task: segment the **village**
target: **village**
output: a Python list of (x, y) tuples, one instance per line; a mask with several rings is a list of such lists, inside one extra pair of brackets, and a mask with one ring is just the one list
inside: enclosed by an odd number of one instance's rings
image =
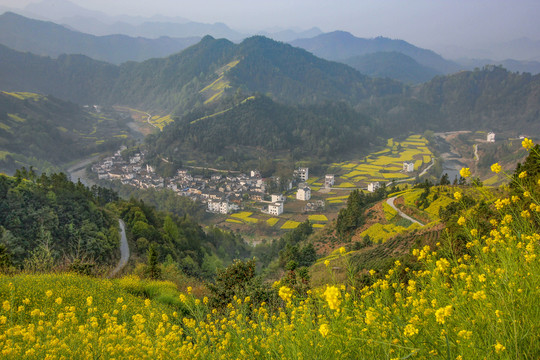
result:
[[(225, 174), (217, 172), (208, 177), (200, 175), (193, 175), (186, 169), (179, 169), (173, 178), (164, 178), (157, 174), (153, 167), (145, 163), (145, 151), (140, 151), (127, 159), (121, 154), (127, 148), (123, 145), (114, 155), (105, 158), (92, 166), (92, 172), (96, 173), (98, 180), (120, 181), (124, 185), (128, 185), (144, 189), (152, 188), (161, 189), (170, 189), (180, 196), (185, 196), (205, 204), (209, 213), (229, 214), (243, 209), (243, 203), (248, 200), (263, 204), (259, 211), (266, 214), (277, 216), (283, 214), (286, 197), (282, 194), (267, 194), (268, 183), (274, 181), (279, 183), (280, 178), (274, 177), (263, 179), (259, 171), (253, 169), (249, 174)], [(286, 192), (297, 188), (295, 196), (297, 200), (306, 202), (303, 210), (307, 212), (323, 210), (326, 204), (321, 200), (310, 202), (312, 190), (307, 183), (309, 176), (309, 168), (301, 167), (294, 171), (293, 178), (286, 181)], [(329, 189), (334, 185), (334, 175), (326, 175), (324, 186)]]

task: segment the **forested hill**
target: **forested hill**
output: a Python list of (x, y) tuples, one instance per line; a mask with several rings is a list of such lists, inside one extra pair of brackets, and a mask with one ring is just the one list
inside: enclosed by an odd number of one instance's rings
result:
[(344, 103), (328, 103), (320, 105), (286, 105), (277, 103), (266, 97), (260, 96), (244, 102), (218, 115), (202, 117), (196, 111), (179, 119), (156, 137), (150, 137), (148, 141), (153, 153), (168, 156), (170, 160), (181, 160), (186, 156), (201, 153), (214, 158), (222, 157), (230, 161), (238, 161), (240, 157), (249, 158), (250, 148), (258, 154), (256, 158), (262, 155), (276, 154), (285, 151), (296, 157), (313, 157), (322, 158), (335, 156), (367, 146), (375, 141), (378, 133), (372, 119), (355, 111)]
[(146, 259), (147, 251), (152, 248), (159, 262), (174, 263), (183, 273), (202, 278), (210, 278), (215, 275), (217, 267), (231, 263), (233, 259), (249, 258), (251, 250), (240, 236), (214, 228), (208, 228), (206, 233), (200, 225), (186, 216), (182, 217), (159, 211), (143, 202), (132, 199), (124, 201), (112, 190), (95, 186), (88, 188), (80, 183), (72, 183), (65, 174), (39, 175), (23, 168), (18, 170), (13, 178), (0, 174), (0, 270), (17, 270), (45, 272), (61, 269), (93, 274), (106, 272), (109, 266), (115, 264), (119, 256), (119, 235), (118, 218), (124, 219), (132, 260)]
[(16, 51), (0, 44), (0, 91), (33, 92), (48, 95), (82, 104), (101, 104), (106, 99), (119, 76), (120, 70), (117, 66), (103, 62), (97, 61), (82, 55), (62, 55), (56, 59)]
[(449, 121), (454, 128), (468, 128), (472, 126), (476, 128), (489, 128), (495, 131), (514, 129), (518, 131), (540, 131), (540, 75), (532, 75), (528, 73), (512, 73), (499, 66), (487, 66), (480, 70), (462, 72), (444, 77), (437, 77), (419, 88), (414, 97), (421, 101), (434, 106), (440, 114), (443, 121)]
[(43, 171), (93, 153), (116, 148), (120, 143), (121, 139), (127, 137), (128, 129), (123, 122), (104, 111), (99, 113), (87, 111), (78, 105), (51, 97), (47, 97), (32, 93), (12, 93), (0, 91), (0, 170), (12, 174), (18, 167), (31, 165)]
[(456, 74), (436, 77), (431, 81), (415, 87), (406, 96), (379, 98), (374, 100), (369, 104), (363, 104), (356, 109), (371, 116), (395, 131), (423, 131), (427, 129), (437, 131), (468, 130), (513, 131), (517, 133), (533, 133), (540, 130), (540, 75), (533, 76), (528, 73), (513, 73), (497, 66), (488, 66), (481, 69), (460, 72)]
[[(258, 92), (265, 93), (282, 102), (313, 103), (324, 100), (345, 100), (354, 104), (373, 95), (401, 94), (404, 90), (403, 85), (395, 81), (368, 78), (350, 67), (320, 59), (303, 50), (259, 36), (247, 39), (238, 46), (227, 40), (207, 36), (199, 43), (175, 55), (165, 58), (148, 60), (141, 63), (130, 62), (117, 66), (92, 60), (83, 56), (61, 56), (58, 60), (17, 52), (2, 46), (0, 50), (0, 88), (13, 91), (32, 91), (50, 94), (79, 103), (122, 104), (171, 111), (177, 108), (181, 112), (191, 109), (196, 104), (208, 100), (199, 92), (218, 79), (220, 89), (234, 93), (239, 89), (247, 93)], [(233, 69), (226, 72), (227, 66)]]
[(404, 87), (399, 82), (387, 79), (373, 79), (361, 74), (349, 66), (321, 59), (304, 50), (260, 36), (255, 36), (245, 40), (238, 46), (237, 57), (242, 59), (239, 64), (230, 71), (229, 77), (232, 84), (238, 87), (244, 86), (251, 92), (269, 93), (274, 98), (282, 102), (311, 104), (326, 100), (345, 100), (353, 104), (372, 96), (381, 96), (403, 93)]

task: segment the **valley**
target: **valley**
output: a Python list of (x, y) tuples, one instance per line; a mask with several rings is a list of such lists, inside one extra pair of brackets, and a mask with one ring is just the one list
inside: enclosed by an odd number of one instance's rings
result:
[[(244, 34), (222, 23), (206, 24), (171, 15), (176, 5), (188, 15), (199, 3), (170, 5), (167, 16), (113, 16), (78, 6), (79, 0), (32, 0), (21, 16), (12, 9), (0, 16), (0, 351), (1, 359), (122, 359), (126, 358), (249, 359), (538, 359), (540, 254), (540, 74), (516, 71), (537, 68), (534, 43), (527, 41), (532, 59), (504, 60), (510, 70), (489, 60), (448, 59), (429, 49), (386, 36), (360, 37), (350, 32), (272, 28)], [(245, 10), (231, 3), (216, 18), (237, 12), (245, 18), (276, 17), (270, 9), (281, 4), (244, 4)], [(288, 16), (308, 17), (320, 5), (310, 2), (308, 11), (291, 2)], [(333, 4), (320, 16), (328, 21), (343, 7)], [(203, 10), (210, 14), (221, 6), (216, 4)], [(419, 28), (427, 21), (411, 18)], [(449, 22), (457, 14), (443, 12)], [(30, 19), (31, 9), (42, 16)], [(121, 11), (135, 11), (131, 3)], [(372, 16), (382, 23), (388, 16)]]

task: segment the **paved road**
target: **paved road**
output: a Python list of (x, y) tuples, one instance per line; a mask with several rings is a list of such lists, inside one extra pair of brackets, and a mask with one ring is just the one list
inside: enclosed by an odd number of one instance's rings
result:
[(400, 210), (394, 205), (394, 201), (396, 198), (396, 196), (392, 197), (387, 199), (387, 204), (397, 211), (400, 216), (412, 222), (419, 224), (420, 226), (424, 226), (425, 225), (420, 222), (407, 215)]
[(130, 255), (129, 247), (125, 231), (125, 225), (123, 221), (119, 219), (120, 233), (121, 237), (120, 244), (121, 257), (118, 264), (115, 269), (112, 270), (109, 276), (110, 277), (114, 277), (127, 263), (129, 259)]

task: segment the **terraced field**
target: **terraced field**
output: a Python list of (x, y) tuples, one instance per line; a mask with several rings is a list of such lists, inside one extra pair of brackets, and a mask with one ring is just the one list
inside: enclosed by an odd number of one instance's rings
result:
[(402, 172), (403, 166), (403, 162), (415, 162), (415, 174), (421, 167), (425, 166), (430, 162), (433, 155), (431, 151), (427, 148), (427, 140), (420, 135), (412, 135), (402, 142), (397, 142), (392, 139), (387, 140), (387, 148), (373, 153), (361, 160), (341, 163), (336, 163), (332, 164), (332, 171), (340, 175), (341, 181), (335, 186), (344, 188), (355, 187), (366, 187), (369, 183), (377, 181), (388, 183), (393, 180), (399, 180), (411, 178), (412, 174)]

